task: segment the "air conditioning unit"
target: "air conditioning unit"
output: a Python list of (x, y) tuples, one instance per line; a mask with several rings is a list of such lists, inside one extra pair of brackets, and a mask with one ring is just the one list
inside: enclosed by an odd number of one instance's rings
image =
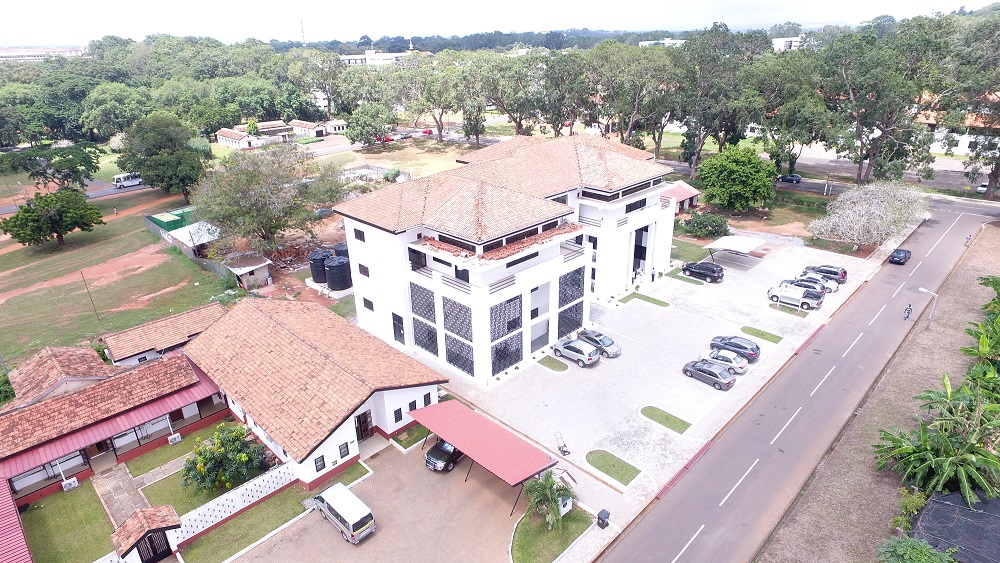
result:
[(69, 491), (79, 487), (79, 482), (76, 477), (72, 477), (68, 479), (61, 482), (63, 491)]
[(171, 434), (168, 438), (168, 443), (171, 445), (175, 445), (179, 443), (183, 440), (183, 437), (178, 433), (173, 433), (175, 434)]

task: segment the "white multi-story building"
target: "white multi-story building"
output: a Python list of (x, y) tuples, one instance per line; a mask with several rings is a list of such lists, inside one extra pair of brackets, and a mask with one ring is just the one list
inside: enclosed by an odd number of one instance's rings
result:
[(520, 137), (471, 153), (460, 159), (466, 166), (382, 189), (343, 203), (336, 208), (345, 218), (359, 326), (398, 348), (437, 359), (484, 384), (587, 323), (590, 298), (604, 299), (628, 293), (640, 271), (648, 276), (668, 268), (673, 227), (673, 201), (661, 197), (668, 186), (662, 179), (671, 169), (648, 160), (647, 152), (612, 141), (584, 135), (551, 139)]
[(780, 52), (790, 50), (796, 50), (800, 49), (804, 40), (804, 35), (799, 35), (799, 36), (776, 38), (771, 38), (773, 51)]

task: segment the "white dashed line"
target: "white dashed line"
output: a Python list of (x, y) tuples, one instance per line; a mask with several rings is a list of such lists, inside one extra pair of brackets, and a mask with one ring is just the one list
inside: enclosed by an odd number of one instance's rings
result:
[(926, 259), (930, 254), (950, 231), (961, 218), (964, 213), (960, 213), (958, 217), (957, 216), (955, 220), (941, 236), (939, 239), (932, 247), (925, 256)]
[(691, 538), (677, 555), (670, 563), (676, 563), (677, 561), (683, 554), (690, 545), (696, 538), (704, 528), (706, 524), (702, 524), (699, 528)]
[(905, 285), (905, 281), (904, 284), (903, 282), (892, 295), (894, 298)]
[(750, 467), (733, 487), (721, 502), (719, 503), (719, 507), (721, 507), (742, 482), (759, 461), (759, 458), (757, 458)]
[(923, 261), (920, 261), (913, 269), (910, 273), (908, 277), (912, 277), (913, 273), (915, 273), (918, 268), (919, 268)]
[(800, 406), (791, 417), (771, 441), (768, 445), (773, 445), (778, 438), (802, 409)]
[(818, 384), (810, 394), (810, 398), (815, 393), (835, 368), (837, 366), (833, 366)]
[(861, 337), (864, 333), (862, 331), (855, 340), (848, 348), (841, 357), (846, 357), (846, 356)]
[(868, 324), (870, 327), (885, 308), (887, 306), (885, 305), (884, 304)]

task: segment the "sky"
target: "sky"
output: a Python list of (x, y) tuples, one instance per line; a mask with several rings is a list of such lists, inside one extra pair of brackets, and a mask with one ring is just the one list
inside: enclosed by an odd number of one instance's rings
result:
[[(199, 0), (83, 2), (79, 0), (48, 0), (42, 4), (9, 0), (0, 12), (6, 24), (0, 36), (0, 46), (84, 46), (90, 41), (110, 34), (140, 40), (151, 34), (212, 37), (226, 43), (240, 42), (250, 37), (262, 40), (301, 40), (304, 32), (306, 41), (353, 41), (366, 34), (374, 39), (384, 36), (462, 36), (480, 32), (543, 31), (577, 28), (638, 31), (665, 29), (676, 31), (707, 28), (719, 20), (733, 29), (762, 28), (792, 20), (808, 28), (831, 24), (856, 24), (886, 13), (898, 19), (956, 10), (964, 4), (959, 0), (841, 0), (834, 2), (811, 0), (694, 0), (681, 4), (628, 2), (625, 6), (593, 0), (566, 1), (510, 0), (494, 3), (468, 3), (483, 8), (476, 11), (452, 2), (401, 0), (382, 0), (375, 2), (324, 0), (296, 0), (291, 3), (258, 1), (222, 2)], [(965, 6), (971, 11), (991, 2), (986, 0), (979, 4)]]

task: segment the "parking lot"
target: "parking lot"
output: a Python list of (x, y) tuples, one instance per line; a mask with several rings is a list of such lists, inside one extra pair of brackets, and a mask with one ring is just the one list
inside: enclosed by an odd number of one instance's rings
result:
[(375, 534), (354, 545), (343, 540), (338, 529), (315, 510), (242, 556), (240, 562), (269, 563), (275, 561), (300, 562), (333, 561), (405, 561), (422, 562), (463, 561), (505, 561), (509, 559), (509, 543), (515, 527), (528, 502), (521, 498), (512, 518), (509, 513), (521, 488), (513, 488), (478, 465), (473, 467), (469, 480), (464, 481), (471, 462), (468, 458), (462, 460), (451, 473), (433, 472), (424, 467), (423, 453), (418, 447), (404, 455), (390, 445), (366, 461), (375, 473), (350, 489), (373, 511), (378, 528)]

